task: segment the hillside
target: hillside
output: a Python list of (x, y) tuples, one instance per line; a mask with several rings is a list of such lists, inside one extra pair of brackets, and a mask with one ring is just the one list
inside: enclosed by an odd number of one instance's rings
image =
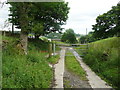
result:
[(97, 41), (89, 44), (89, 47), (87, 53), (84, 57), (84, 62), (89, 65), (92, 69), (94, 71), (105, 80), (112, 86), (115, 88), (118, 88), (119, 86), (119, 84), (118, 84), (120, 81), (118, 74), (119, 74), (118, 69), (118, 67), (120, 59), (119, 55), (120, 53), (120, 37), (112, 37), (114, 38), (109, 38)]

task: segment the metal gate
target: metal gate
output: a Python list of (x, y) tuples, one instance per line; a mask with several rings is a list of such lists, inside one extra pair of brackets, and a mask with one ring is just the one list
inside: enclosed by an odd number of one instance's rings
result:
[(73, 48), (82, 58), (87, 52), (88, 48), (88, 44), (56, 44), (56, 46), (65, 47), (70, 47)]

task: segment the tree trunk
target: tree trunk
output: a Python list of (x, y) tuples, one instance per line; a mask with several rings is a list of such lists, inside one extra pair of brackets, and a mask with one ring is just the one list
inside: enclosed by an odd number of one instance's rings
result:
[(28, 39), (28, 35), (22, 32), (21, 31), (20, 37), (21, 41), (21, 45), (25, 55), (26, 53), (27, 55), (27, 47)]
[(21, 45), (25, 55), (26, 53), (27, 55), (27, 51), (28, 37), (28, 26), (29, 22), (28, 15), (28, 4), (24, 2), (21, 2), (19, 8), (19, 15), (20, 13), (19, 17), (20, 15), (19, 19), (21, 30), (20, 38), (21, 40)]
[(6, 31), (4, 29), (3, 36), (6, 36)]
[(49, 59), (52, 55), (52, 45), (53, 44), (49, 43)]
[(12, 34), (14, 34), (14, 26), (12, 22)]
[(35, 39), (38, 40), (39, 39), (39, 35), (35, 35)]

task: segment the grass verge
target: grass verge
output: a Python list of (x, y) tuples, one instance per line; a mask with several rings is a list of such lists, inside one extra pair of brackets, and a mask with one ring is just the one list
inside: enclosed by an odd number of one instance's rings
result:
[(78, 61), (76, 60), (75, 56), (70, 56), (68, 55), (73, 55), (73, 53), (72, 52), (68, 52), (67, 54), (66, 52), (65, 62), (66, 68), (73, 73), (79, 76), (81, 80), (87, 80), (85, 71), (83, 69), (80, 65)]

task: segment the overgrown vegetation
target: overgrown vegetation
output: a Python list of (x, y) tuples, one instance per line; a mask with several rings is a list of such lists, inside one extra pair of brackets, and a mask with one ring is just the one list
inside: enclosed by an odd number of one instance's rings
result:
[(115, 88), (118, 88), (119, 87), (119, 83), (120, 81), (118, 76), (119, 74), (118, 70), (119, 68), (118, 69), (120, 58), (119, 59), (120, 49), (120, 38), (118, 37), (112, 37), (114, 38), (110, 38), (97, 41), (89, 44), (89, 46), (88, 53), (85, 55), (84, 59), (84, 63), (85, 61), (92, 69), (94, 71), (105, 80), (111, 85)]
[[(38, 50), (45, 52), (48, 52), (49, 48), (48, 45), (49, 43), (41, 40), (39, 39), (35, 40), (37, 39), (29, 39), (29, 43), (27, 44), (32, 44), (28, 46), (28, 50), (29, 48), (30, 50), (34, 47), (37, 51)], [(33, 46), (33, 47), (32, 48), (32, 46)]]
[(81, 80), (88, 80), (86, 78), (86, 74), (84, 70), (82, 68), (79, 63), (76, 59), (75, 56), (71, 56), (74, 54), (72, 52), (68, 51), (66, 53), (65, 62), (66, 68), (73, 73), (79, 76)]
[[(4, 41), (3, 45), (3, 49), (2, 54), (3, 52), (2, 59), (2, 73), (3, 71), (2, 78), (2, 87), (5, 88), (49, 88), (51, 87), (51, 83), (53, 74), (52, 69), (53, 68), (49, 67), (48, 62), (45, 57), (47, 54), (46, 52), (40, 52), (42, 48), (42, 51), (43, 51), (43, 47), (45, 51), (46, 50), (45, 47), (47, 48), (47, 43), (44, 42), (30, 42), (28, 47), (28, 54), (26, 55), (23, 54), (21, 48), (19, 48), (19, 39), (10, 37), (3, 37), (3, 41)], [(42, 44), (44, 43), (44, 45)]]

